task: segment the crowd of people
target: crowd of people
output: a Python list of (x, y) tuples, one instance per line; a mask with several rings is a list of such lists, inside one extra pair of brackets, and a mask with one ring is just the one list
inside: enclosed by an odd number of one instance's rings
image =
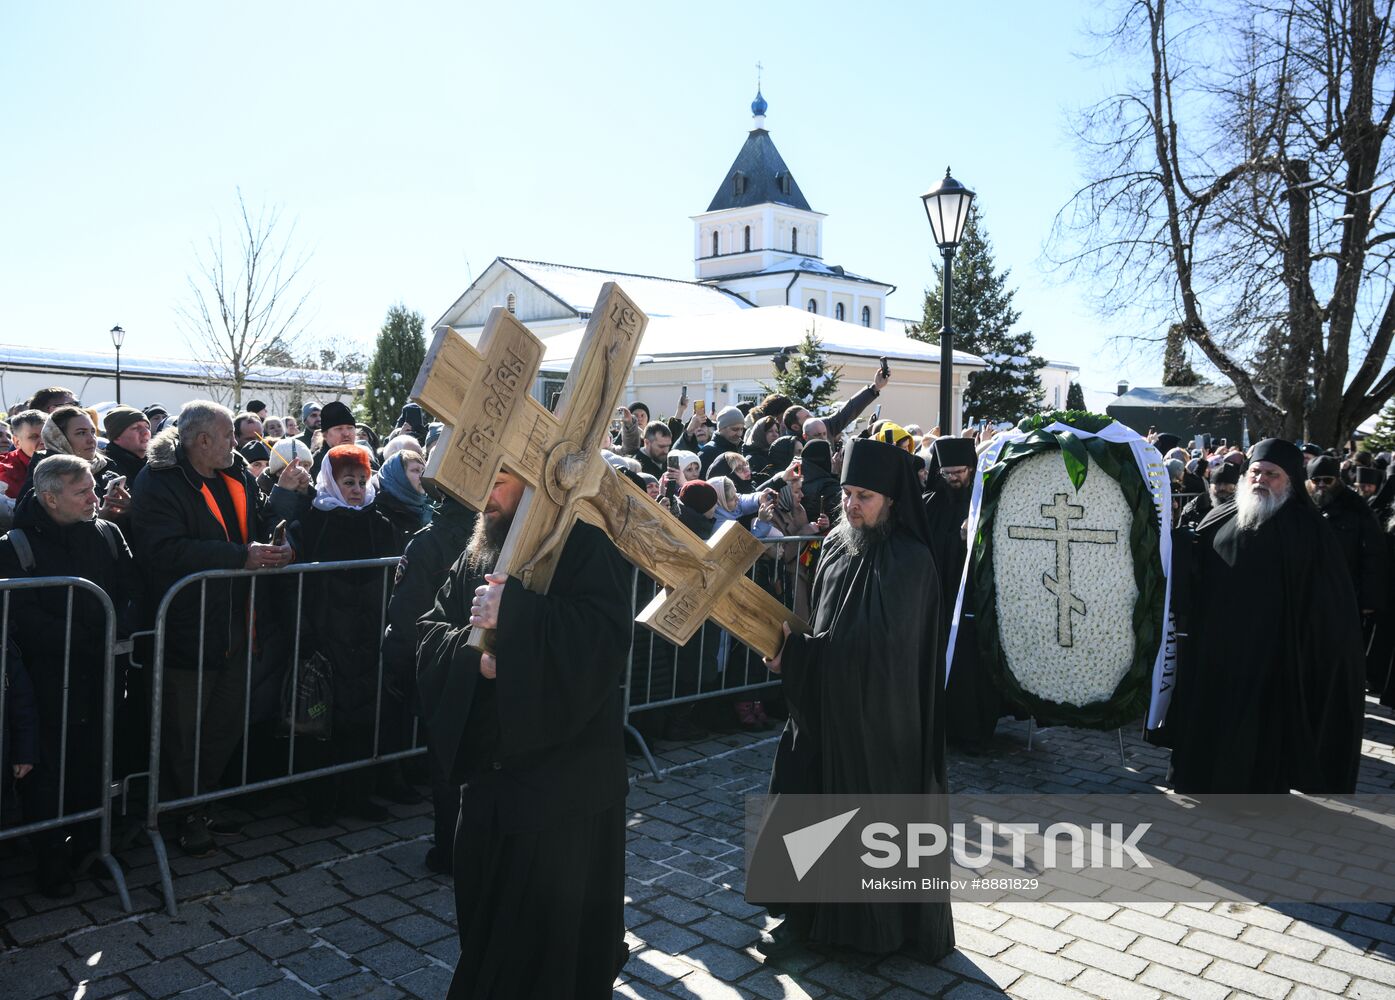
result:
[[(92, 411), (57, 387), (38, 393), (1, 425), (0, 577), (81, 576), (110, 597), (122, 636), (150, 629), (171, 587), (191, 573), (397, 557), (395, 572), (372, 566), (297, 575), (243, 573), (182, 589), (166, 610), (161, 735), (167, 796), (183, 798), (249, 780), (240, 744), (259, 773), (364, 760), (411, 746), (414, 717), (426, 722), (438, 835), (426, 863), (447, 873), (464, 775), (500, 769), (503, 750), (535, 763), (552, 752), (522, 733), (536, 726), (580, 747), (578, 758), (549, 765), (552, 782), (612, 740), (607, 664), (568, 696), (598, 706), (581, 729), (542, 692), (494, 684), (495, 654), (462, 648), (470, 627), (489, 627), (521, 655), (547, 662), (549, 628), (575, 611), (564, 582), (535, 611), (547, 628), (527, 629), (528, 594), (491, 571), (523, 484), (504, 472), (482, 513), (433, 492), (422, 477), (440, 428), (412, 403), (382, 440), (343, 403), (305, 404), (298, 418), (270, 416), (257, 400), (238, 413), (212, 402)], [(681, 650), (629, 625), (632, 586), (642, 606), (656, 585), (642, 577), (584, 626), (601, 658), (620, 623), (631, 662), (630, 707), (669, 702), (633, 717), (647, 735), (690, 738), (711, 727), (766, 728), (788, 717), (775, 782), (795, 791), (853, 790), (880, 766), (901, 792), (944, 789), (944, 743), (985, 753), (999, 719), (1014, 712), (977, 663), (971, 622), (964, 621), (946, 687), (945, 646), (970, 545), (965, 533), (975, 468), (992, 430), (945, 434), (869, 414), (891, 376), (887, 370), (826, 415), (780, 394), (710, 412), (681, 395), (669, 415), (636, 401), (616, 411), (605, 459), (702, 540), (732, 520), (768, 542), (754, 578), (816, 628), (756, 671), (733, 669), (737, 644), (714, 624)], [(1389, 455), (1268, 439), (1249, 450), (1150, 431), (1173, 485), (1173, 607), (1182, 641), (1176, 697), (1162, 741), (1172, 746), (1175, 787), (1198, 791), (1349, 790), (1354, 783), (1365, 689), (1395, 706), (1395, 630), (1389, 623), (1395, 492)], [(10, 594), (0, 815), (8, 823), (92, 805), (101, 753), (102, 669), (106, 617), (92, 593), (49, 588)], [(411, 801), (425, 776), (393, 763), (314, 780), (303, 792), (310, 823), (386, 816), (382, 801)], [(867, 690), (811, 694), (820, 663), (880, 654), (891, 641), (921, 698), (867, 702), (849, 723), (847, 706)], [(143, 771), (150, 744), (148, 645), (117, 664), (117, 769)], [(276, 759), (299, 720), (286, 675), (332, 677), (332, 723), (300, 742), (294, 764)], [(33, 834), (40, 890), (69, 894), (83, 828)], [(237, 824), (199, 805), (178, 816), (178, 842), (189, 854), (208, 854)], [(562, 563), (607, 580), (616, 570), (595, 528), (575, 528)], [(801, 727), (826, 734), (863, 763), (841, 786), (843, 765), (792, 740)], [(953, 941), (942, 913), (919, 924), (930, 951)], [(1264, 642), (1225, 626), (1240, 619), (1277, 622)], [(846, 943), (881, 948), (901, 933), (890, 924)], [(920, 749), (914, 766), (893, 762), (893, 742), (912, 738)], [(789, 934), (817, 934), (818, 914), (793, 911)], [(593, 780), (578, 773), (555, 788), (561, 802)], [(467, 683), (442, 664), (474, 663)], [(868, 711), (886, 740), (867, 742)], [(853, 633), (853, 605), (872, 623)], [(594, 801), (614, 800), (612, 781)], [(498, 846), (481, 832), (480, 852)]]

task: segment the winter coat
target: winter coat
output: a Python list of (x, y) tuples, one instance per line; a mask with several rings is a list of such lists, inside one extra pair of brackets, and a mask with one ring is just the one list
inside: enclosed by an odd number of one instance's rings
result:
[[(392, 495), (387, 489), (379, 486), (372, 506), (390, 522), (397, 536), (398, 552), (404, 551), (408, 542), (423, 526), (417, 512)], [(423, 608), (423, 613), (430, 608)]]
[(29, 476), (29, 467), (33, 457), (16, 448), (0, 457), (0, 482), (6, 486), (6, 495), (12, 500), (19, 500)]
[(388, 623), (382, 646), (387, 670), (401, 678), (414, 674), (416, 667), (417, 637), (417, 621), (433, 607), (436, 595), (453, 565), (467, 546), (478, 516), (474, 511), (452, 499), (446, 499), (431, 523), (412, 535), (399, 562), (388, 610)]
[(4, 693), (4, 716), (0, 723), (5, 738), (0, 743), (0, 783), (9, 783), (12, 764), (39, 764), (39, 738), (40, 716), (32, 681), (24, 664), (22, 654), (12, 641), (7, 648), (5, 672), (0, 678), (0, 686)]
[[(72, 724), (100, 724), (103, 671), (107, 616), (99, 599), (84, 589), (72, 588), (71, 647), (67, 643), (69, 589), (56, 586), (13, 592), (10, 601), (10, 632), (24, 657), (45, 724), (61, 723), (65, 653), (68, 664), (68, 722)], [(92, 581), (108, 595), (118, 618), (118, 634), (125, 631), (123, 609), (136, 585), (131, 555), (118, 528), (106, 521), (92, 520), (64, 526), (55, 523), (36, 495), (30, 493), (16, 508), (15, 528), (22, 529), (33, 556), (33, 568), (26, 571), (10, 534), (0, 539), (0, 577), (76, 576)]]
[(1317, 508), (1323, 518), (1334, 531), (1356, 592), (1360, 609), (1381, 612), (1386, 608), (1388, 562), (1386, 541), (1379, 523), (1366, 502), (1350, 488), (1338, 488), (1329, 505)]
[[(273, 526), (265, 515), (265, 504), (243, 457), (234, 451), (232, 465), (220, 473), (230, 481), (230, 492), (241, 486), (246, 498), (245, 524), (223, 526), (204, 497), (202, 477), (190, 465), (179, 442), (178, 428), (166, 429), (150, 441), (146, 468), (138, 475), (132, 491), (132, 548), (143, 579), (137, 621), (151, 627), (160, 603), (171, 586), (189, 574), (207, 570), (243, 568), (251, 541), (268, 541)], [(200, 624), (204, 623), (202, 648), (205, 669), (219, 670), (232, 652), (245, 649), (249, 580), (245, 578), (209, 580), (205, 586), (193, 585), (184, 588), (170, 605), (166, 620), (166, 669), (198, 669)], [(203, 618), (200, 614), (201, 590), (205, 590)]]
[(126, 477), (128, 490), (146, 464), (146, 460), (123, 448), (112, 443), (108, 443), (103, 453), (109, 462), (108, 468), (116, 474)]
[[(384, 628), (384, 611), (392, 578), (392, 569), (369, 568), (308, 573), (304, 576), (300, 656), (302, 660), (318, 650), (330, 662), (334, 680), (334, 725), (361, 729), (373, 726), (378, 691), (377, 680), (380, 651)], [(398, 534), (386, 517), (372, 507), (356, 510), (345, 508), (321, 510), (312, 506), (301, 521), (292, 526), (290, 537), (299, 563), (327, 562), (401, 556)]]

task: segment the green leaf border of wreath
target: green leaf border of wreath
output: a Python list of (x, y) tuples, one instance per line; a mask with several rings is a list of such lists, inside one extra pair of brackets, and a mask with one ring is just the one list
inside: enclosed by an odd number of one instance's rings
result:
[[(1164, 632), (1165, 581), (1161, 569), (1158, 517), (1150, 488), (1140, 473), (1129, 445), (1095, 437), (1084, 439), (1067, 430), (1047, 431), (1039, 426), (1021, 441), (1005, 445), (996, 463), (984, 472), (980, 513), (973, 554), (973, 603), (976, 615), (979, 652), (999, 689), (1009, 700), (1042, 720), (1085, 728), (1111, 730), (1138, 719), (1148, 704), (1152, 669)], [(1068, 473), (1077, 490), (1084, 484), (1089, 458), (1119, 483), (1133, 514), (1129, 537), (1138, 592), (1132, 618), (1136, 638), (1134, 660), (1109, 699), (1084, 706), (1067, 705), (1041, 698), (1024, 690), (1009, 668), (1001, 647), (995, 596), (996, 583), (992, 547), (983, 541), (990, 536), (1003, 485), (1015, 465), (1026, 458), (1054, 450), (1061, 451)]]

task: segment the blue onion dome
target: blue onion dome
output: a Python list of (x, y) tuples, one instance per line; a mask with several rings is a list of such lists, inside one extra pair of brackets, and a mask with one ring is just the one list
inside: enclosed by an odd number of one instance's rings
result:
[(765, 115), (768, 107), (767, 103), (758, 89), (757, 95), (751, 106), (752, 114), (757, 117)]

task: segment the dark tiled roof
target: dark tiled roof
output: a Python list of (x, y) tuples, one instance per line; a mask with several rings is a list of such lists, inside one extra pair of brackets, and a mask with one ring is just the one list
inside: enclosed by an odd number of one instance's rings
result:
[[(766, 130), (758, 128), (751, 131), (708, 208), (708, 212), (770, 203), (775, 203), (806, 211), (812, 211)], [(742, 176), (741, 194), (737, 194), (736, 176), (739, 172)], [(788, 194), (782, 190), (781, 178), (788, 178)]]

